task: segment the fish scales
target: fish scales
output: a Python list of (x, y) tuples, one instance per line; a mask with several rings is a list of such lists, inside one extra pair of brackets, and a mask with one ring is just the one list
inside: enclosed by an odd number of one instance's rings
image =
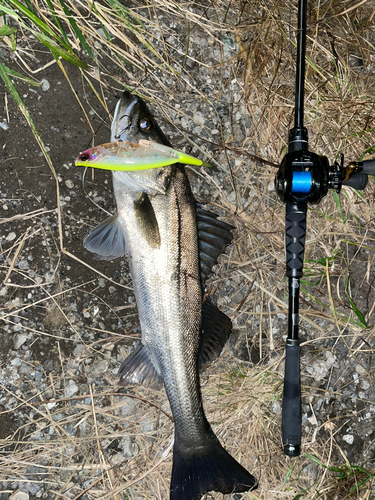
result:
[[(148, 346), (155, 364), (158, 368), (164, 382), (174, 417), (180, 423), (177, 427), (182, 446), (191, 446), (190, 439), (191, 434), (201, 435), (206, 426), (200, 410), (199, 384), (198, 373), (196, 366), (199, 347), (202, 309), (202, 294), (201, 290), (194, 202), (183, 168), (176, 168), (165, 196), (156, 196), (150, 198), (155, 213), (160, 235), (160, 246), (155, 248), (152, 240), (145, 240), (140, 222), (135, 215), (131, 217), (134, 195), (130, 195), (126, 187), (116, 184), (115, 191), (119, 214), (126, 213), (125, 224), (129, 242), (129, 260), (141, 325), (143, 344)], [(195, 424), (198, 431), (192, 431)]]
[[(164, 383), (175, 423), (175, 436), (170, 494), (170, 500), (199, 500), (204, 493), (213, 490), (226, 493), (247, 491), (256, 487), (256, 479), (225, 451), (214, 434), (204, 414), (199, 379), (199, 367), (219, 354), (229, 335), (231, 327), (230, 320), (208, 300), (202, 305), (202, 279), (215, 263), (222, 248), (231, 241), (230, 226), (221, 221), (214, 215), (197, 207), (183, 165), (176, 165), (139, 172), (113, 172), (113, 182), (118, 214), (94, 229), (84, 241), (85, 247), (109, 260), (128, 253), (130, 268), (142, 331), (142, 343), (128, 357), (121, 368), (121, 384), (144, 383), (154, 386)], [(112, 126), (111, 142), (120, 141), (135, 142), (148, 136), (150, 140), (170, 146), (169, 142), (156, 123), (142, 100), (126, 92), (118, 103)]]

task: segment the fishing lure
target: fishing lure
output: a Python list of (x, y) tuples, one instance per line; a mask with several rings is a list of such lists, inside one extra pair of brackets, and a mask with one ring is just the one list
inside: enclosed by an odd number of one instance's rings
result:
[(75, 162), (76, 166), (92, 167), (102, 169), (116, 171), (134, 171), (158, 168), (177, 163), (207, 167), (211, 167), (210, 164), (185, 153), (176, 150), (170, 147), (146, 140), (139, 140), (139, 143), (125, 142), (116, 142), (103, 144), (86, 150), (79, 155)]

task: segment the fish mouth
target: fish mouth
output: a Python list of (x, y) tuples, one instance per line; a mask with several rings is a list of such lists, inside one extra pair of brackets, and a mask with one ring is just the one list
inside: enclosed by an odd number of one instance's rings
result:
[(111, 138), (112, 142), (121, 142), (126, 141), (132, 126), (132, 118), (134, 106), (138, 103), (138, 98), (126, 91), (118, 102), (115, 109), (114, 116), (111, 127)]

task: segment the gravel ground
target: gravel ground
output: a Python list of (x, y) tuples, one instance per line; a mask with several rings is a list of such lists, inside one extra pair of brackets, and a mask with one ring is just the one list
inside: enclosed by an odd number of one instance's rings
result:
[[(89, 171), (83, 191), (81, 170), (73, 165), (75, 156), (89, 145), (93, 134), (72, 89), (82, 104), (95, 132), (95, 144), (108, 142), (110, 119), (77, 68), (67, 67), (70, 85), (55, 63), (37, 72), (41, 85), (34, 87), (19, 81), (17, 87), (49, 152), (58, 177), (59, 206), (56, 199), (57, 185), (27, 123), (2, 83), (0, 89), (4, 105), (0, 109), (1, 165), (0, 202), (0, 299), (2, 328), (0, 332), (0, 441), (4, 458), (0, 500), (18, 492), (12, 499), (55, 498), (119, 498), (116, 488), (128, 484), (124, 499), (167, 498), (170, 462), (163, 463), (170, 449), (172, 430), (169, 407), (163, 394), (132, 389), (125, 392), (116, 387), (120, 364), (140, 337), (139, 322), (126, 258), (112, 262), (94, 261), (93, 256), (83, 249), (82, 241), (91, 229), (115, 209), (109, 173)], [(280, 449), (282, 355), (286, 329), (283, 242), (283, 206), (276, 201), (272, 180), (276, 169), (234, 151), (245, 144), (255, 120), (244, 104), (243, 79), (229, 67), (213, 67), (223, 58), (230, 59), (237, 47), (230, 35), (218, 45), (198, 26), (190, 34), (187, 68), (192, 78), (163, 82), (174, 91), (164, 99), (168, 120), (212, 153), (223, 129), (232, 135), (232, 150), (215, 157), (220, 165), (208, 173), (193, 171), (189, 174), (196, 198), (235, 226), (235, 243), (223, 257), (211, 282), (216, 303), (232, 317), (235, 329), (221, 362), (216, 364), (211, 375), (203, 375), (204, 388), (215, 375), (244, 370), (270, 372), (274, 378), (268, 381), (272, 394), (262, 408), (273, 427), (264, 429), (264, 437)], [(318, 305), (306, 293), (302, 298), (301, 337), (304, 343), (302, 358), (303, 404), (303, 440), (306, 451), (322, 458), (324, 464), (337, 466), (348, 463), (374, 470), (374, 434), (375, 394), (372, 373), (373, 329), (361, 330), (351, 322), (335, 323), (328, 308)], [(327, 235), (327, 256), (340, 247), (343, 253), (333, 262), (330, 286), (336, 309), (358, 321), (350, 311), (340, 274), (345, 259), (350, 279), (352, 299), (372, 326), (374, 293), (372, 264), (374, 251), (371, 217), (366, 219), (361, 199), (353, 196), (343, 208), (362, 217), (355, 246)], [(255, 445), (255, 451), (247, 451), (253, 474), (261, 476), (259, 498), (291, 498), (290, 493), (283, 493), (282, 480), (292, 463), (279, 452), (278, 461), (284, 463), (276, 495), (262, 482), (272, 466)], [(325, 472), (315, 461), (305, 461), (300, 468), (305, 482), (304, 498)], [(150, 105), (176, 148), (190, 148), (183, 134), (168, 124), (160, 107)], [(134, 481), (159, 461), (164, 472), (149, 491)], [(328, 302), (326, 281), (309, 290), (319, 301)], [(108, 110), (113, 110), (121, 89), (104, 89)], [(317, 241), (308, 243), (307, 255), (311, 260), (319, 256)], [(41, 53), (32, 68), (43, 68), (50, 60), (49, 54)], [(165, 19), (164, 32), (170, 32), (170, 45), (176, 42), (176, 29)], [(332, 214), (332, 198), (321, 205), (320, 211)], [(0, 54), (9, 65), (16, 64), (9, 51)], [(244, 169), (231, 176), (226, 165), (227, 159), (233, 170)], [(207, 66), (195, 63), (194, 58), (205, 60)], [(247, 145), (247, 154), (260, 153)], [(373, 194), (373, 181), (365, 193)], [(336, 211), (334, 224), (341, 225)], [(254, 498), (237, 494), (231, 498)], [(309, 217), (319, 217), (316, 208)], [(310, 240), (316, 235), (310, 228)]]

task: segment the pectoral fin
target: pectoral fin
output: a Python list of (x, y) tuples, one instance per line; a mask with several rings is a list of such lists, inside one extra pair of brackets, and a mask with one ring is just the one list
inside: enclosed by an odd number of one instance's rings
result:
[(154, 209), (150, 200), (149, 196), (145, 193), (141, 193), (138, 197), (134, 202), (135, 215), (137, 219), (139, 231), (140, 231), (150, 247), (155, 248), (159, 247), (161, 242), (160, 237), (159, 228)]
[(104, 221), (91, 231), (84, 241), (83, 244), (86, 249), (98, 255), (101, 260), (112, 260), (125, 255), (128, 251), (128, 242), (125, 227), (120, 216), (119, 215), (115, 215)]

